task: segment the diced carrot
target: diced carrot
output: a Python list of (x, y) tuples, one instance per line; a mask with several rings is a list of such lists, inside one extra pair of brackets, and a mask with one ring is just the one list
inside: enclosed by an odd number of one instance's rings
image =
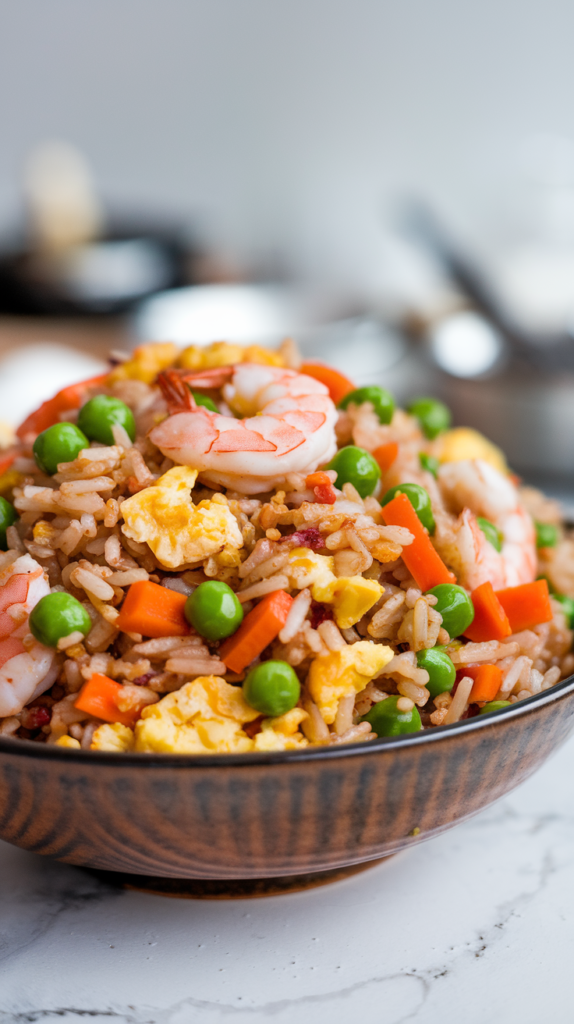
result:
[(46, 401), (37, 409), (27, 417), (25, 421), (17, 428), (16, 435), (23, 440), (27, 435), (40, 433), (59, 421), (62, 414), (69, 410), (78, 409), (82, 403), (83, 396), (88, 387), (101, 383), (108, 377), (107, 373), (68, 386), (57, 393), (53, 398)]
[(519, 632), (551, 620), (553, 615), (549, 597), (548, 583), (546, 579), (541, 579), (534, 582), (496, 591), (496, 595), (509, 619), (512, 633)]
[(132, 708), (128, 711), (121, 711), (117, 703), (123, 688), (119, 683), (100, 673), (95, 673), (82, 687), (74, 703), (76, 708), (104, 721), (113, 723), (117, 722), (127, 726), (132, 727), (139, 716), (143, 706)]
[(511, 634), (512, 630), (506, 613), (494, 591), (491, 583), (487, 581), (472, 591), (471, 597), (475, 612), (473, 621), (464, 634), (470, 640), (477, 643), (503, 639)]
[(337, 496), (330, 477), (324, 472), (316, 472), (306, 476), (306, 487), (313, 490), (316, 498), (317, 502), (324, 504), (334, 504)]
[(406, 495), (399, 492), (392, 500), (381, 509), (382, 515), (386, 524), (404, 527), (414, 535), (413, 543), (403, 548), (402, 559), (423, 592), (439, 584), (446, 583), (456, 583), (456, 577), (446, 566), (434, 548), (427, 532)]
[(320, 363), (305, 363), (300, 367), (299, 372), (307, 375), (321, 382), (328, 388), (331, 399), (337, 405), (347, 394), (356, 389), (354, 384), (346, 377), (338, 371), (331, 367)]
[(243, 671), (276, 637), (286, 622), (293, 599), (284, 591), (275, 591), (262, 599), (244, 619), (238, 630), (220, 647), (219, 656), (232, 671), (237, 673)]
[(383, 473), (387, 472), (387, 471), (397, 458), (399, 447), (397, 442), (389, 442), (389, 443), (381, 445), (373, 451), (373, 455), (377, 462)]
[(121, 607), (117, 624), (121, 631), (138, 633), (151, 638), (178, 635), (187, 635), (191, 630), (184, 614), (186, 596), (149, 581), (139, 581), (131, 585)]
[(472, 689), (469, 696), (469, 703), (486, 702), (493, 700), (500, 689), (502, 682), (502, 670), (497, 665), (491, 664), (487, 664), (479, 666)]
[(457, 671), (457, 685), (463, 677), (469, 677), (473, 679), (474, 683), (469, 696), (469, 703), (486, 702), (493, 700), (498, 692), (502, 682), (502, 670), (495, 664), (481, 664), (479, 665), (468, 665), (461, 668)]
[(4, 455), (0, 457), (0, 477), (9, 470), (13, 463), (16, 457), (16, 451), (13, 451)]

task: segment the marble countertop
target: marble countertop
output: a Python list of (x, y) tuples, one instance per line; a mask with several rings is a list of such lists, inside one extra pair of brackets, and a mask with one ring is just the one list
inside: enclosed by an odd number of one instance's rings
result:
[(101, 1022), (105, 1024), (256, 1024), (265, 1020), (303, 1024), (397, 1024), (414, 1021), (418, 1024), (535, 1024), (550, 1020), (555, 1024), (572, 1021), (571, 951), (574, 940), (574, 738), (533, 778), (500, 803), (455, 830), (348, 879), (320, 889), (278, 897), (229, 901), (174, 899), (118, 889), (78, 869), (60, 865), (0, 843), (0, 1022)]

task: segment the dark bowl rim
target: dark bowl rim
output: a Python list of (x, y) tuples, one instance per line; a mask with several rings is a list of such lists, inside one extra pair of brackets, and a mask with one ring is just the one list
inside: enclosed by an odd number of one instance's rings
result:
[(429, 743), (435, 743), (481, 729), (498, 726), (562, 699), (574, 690), (574, 674), (550, 688), (506, 708), (455, 723), (397, 737), (379, 738), (369, 742), (309, 747), (299, 750), (229, 754), (171, 754), (127, 753), (69, 749), (32, 741), (0, 736), (0, 753), (20, 756), (96, 765), (134, 766), (152, 768), (179, 768), (260, 766), (294, 762), (320, 761), (359, 756), (368, 756)]

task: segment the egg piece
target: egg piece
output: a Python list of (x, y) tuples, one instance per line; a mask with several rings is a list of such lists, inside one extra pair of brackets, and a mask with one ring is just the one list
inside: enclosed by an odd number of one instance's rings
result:
[(349, 628), (360, 620), (380, 598), (384, 591), (383, 587), (374, 580), (365, 579), (361, 576), (347, 577), (336, 577), (333, 571), (334, 561), (333, 556), (323, 556), (307, 548), (296, 548), (291, 551), (287, 572), (291, 585), (299, 589), (310, 586), (312, 598), (320, 603), (332, 605), (336, 623), (341, 629)]
[(436, 447), (439, 460), (442, 463), (473, 459), (482, 459), (504, 474), (508, 474), (508, 467), (503, 452), (478, 431), (467, 427), (459, 427), (447, 431), (437, 438)]
[(191, 345), (184, 349), (179, 358), (179, 365), (186, 369), (193, 370), (200, 370), (246, 362), (263, 364), (282, 367), (286, 364), (280, 353), (254, 345), (246, 347), (241, 345), (227, 342), (214, 342), (207, 346)]
[(308, 680), (309, 690), (326, 724), (332, 724), (335, 720), (339, 702), (343, 697), (361, 692), (372, 679), (376, 678), (393, 657), (394, 653), (390, 647), (366, 641), (360, 641), (323, 656), (316, 657), (311, 663)]
[(81, 749), (81, 745), (79, 741), (72, 737), (67, 735), (63, 735), (56, 740), (55, 743), (57, 746), (70, 749)]
[(312, 597), (316, 600), (323, 600), (316, 596), (316, 592), (328, 593), (330, 587), (337, 578), (334, 574), (334, 557), (321, 555), (304, 546), (291, 549), (289, 556), (289, 562), (285, 570), (292, 586), (297, 589), (311, 588)]
[(242, 730), (242, 725), (258, 717), (258, 712), (246, 703), (240, 687), (235, 687), (216, 676), (199, 677), (176, 691), (169, 694), (156, 704), (146, 707), (135, 727), (135, 750), (145, 752), (186, 753), (208, 753), (245, 752), (253, 749), (253, 740)]
[(131, 359), (127, 360), (112, 370), (108, 378), (108, 383), (129, 379), (140, 380), (150, 385), (159, 373), (173, 365), (178, 358), (180, 350), (176, 344), (169, 342), (145, 343), (134, 350)]
[(151, 485), (124, 501), (121, 510), (124, 520), (122, 531), (127, 537), (141, 543), (146, 541), (160, 563), (168, 569), (177, 569), (187, 563), (192, 563), (226, 549), (240, 549), (243, 545), (243, 537), (223, 495), (216, 495), (210, 500), (194, 505), (190, 492), (197, 478), (197, 470), (182, 465), (171, 469)]
[(308, 713), (301, 708), (297, 707), (282, 715), (274, 718), (265, 719), (262, 723), (261, 732), (255, 736), (254, 745), (255, 750), (262, 751), (300, 749), (308, 746), (308, 741), (299, 731), (300, 724), (308, 717)]
[(94, 732), (90, 746), (90, 749), (95, 750), (118, 752), (127, 752), (133, 750), (134, 744), (134, 733), (130, 728), (120, 723), (112, 723), (99, 726)]
[(376, 603), (384, 592), (384, 587), (374, 580), (366, 579), (360, 576), (340, 577), (337, 581), (335, 586), (332, 600), (335, 620), (338, 626), (343, 629), (349, 628), (358, 622)]

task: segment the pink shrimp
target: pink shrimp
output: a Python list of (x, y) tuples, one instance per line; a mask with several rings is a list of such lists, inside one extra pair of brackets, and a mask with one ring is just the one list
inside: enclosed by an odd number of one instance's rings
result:
[[(289, 473), (308, 474), (329, 460), (336, 452), (335, 426), (337, 412), (326, 387), (318, 381), (294, 371), (257, 364), (243, 363), (197, 373), (169, 371), (159, 376), (159, 382), (168, 404), (169, 417), (150, 431), (150, 439), (164, 454), (175, 462), (198, 469), (204, 482), (233, 489), (244, 494), (260, 493), (284, 484)], [(225, 401), (232, 411), (246, 418), (241, 419), (217, 413), (195, 404), (190, 388), (222, 388)]]
[[(532, 519), (521, 503), (516, 487), (509, 479), (483, 460), (475, 459), (447, 463), (440, 467), (438, 481), (441, 494), (449, 510), (459, 514), (454, 524), (446, 514), (435, 508), (437, 528), (434, 540), (440, 554), (454, 570), (461, 584), (471, 590), (489, 580), (495, 589), (531, 582), (535, 579), (537, 563), (535, 533)], [(486, 518), (501, 532), (503, 539), (501, 551), (497, 551), (484, 535), (477, 522), (477, 515)]]
[(28, 554), (21, 556), (0, 572), (0, 718), (18, 714), (32, 700), (48, 689), (55, 680), (58, 669), (54, 651), (37, 642), (29, 633), (28, 618), (30, 611), (41, 598), (51, 591), (42, 567)]

